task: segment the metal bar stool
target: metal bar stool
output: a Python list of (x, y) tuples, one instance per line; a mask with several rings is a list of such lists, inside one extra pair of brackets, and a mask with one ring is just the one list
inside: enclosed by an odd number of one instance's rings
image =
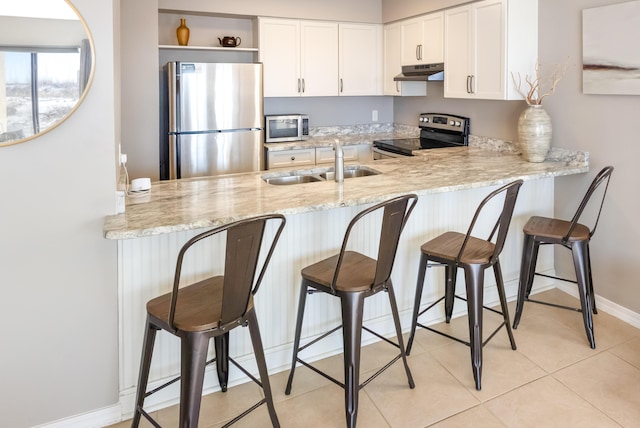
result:
[[(588, 189), (571, 221), (535, 216), (530, 218), (523, 228), (524, 238), (519, 288), (513, 328), (516, 329), (520, 321), (525, 301), (543, 304), (560, 308), (582, 312), (586, 334), (591, 348), (595, 349), (592, 313), (597, 314), (593, 285), (589, 245), (591, 239), (595, 232), (599, 220), (611, 175), (614, 168), (608, 165), (597, 174)], [(581, 308), (574, 308), (529, 298), (535, 275), (543, 276), (558, 280), (574, 283), (578, 286)], [(539, 245), (558, 245), (571, 250), (577, 280), (571, 280), (535, 272)], [(597, 216), (592, 229), (580, 223), (580, 219), (592, 196), (603, 182), (605, 185)]]
[[(226, 425), (231, 425), (266, 402), (273, 427), (280, 427), (275, 411), (263, 349), (252, 296), (257, 292), (286, 221), (283, 215), (265, 215), (231, 223), (197, 235), (189, 240), (180, 250), (177, 261), (172, 291), (149, 301), (147, 305), (147, 320), (132, 427), (138, 427), (142, 415), (155, 426), (160, 427), (143, 408), (144, 398), (181, 379), (179, 428), (196, 428), (198, 424), (205, 369), (206, 365), (213, 363), (216, 358), (207, 361), (209, 339), (227, 335), (230, 330), (239, 326), (248, 326), (260, 377), (260, 381), (230, 358), (232, 363), (263, 388), (265, 398), (254, 405)], [(184, 254), (197, 242), (226, 231), (226, 251), (224, 255), (224, 275), (210, 277), (192, 284), (179, 287)], [(146, 392), (156, 332), (161, 329), (181, 338), (181, 375), (151, 391)], [(257, 278), (260, 251), (266, 226), (272, 219), (278, 226)], [(224, 356), (224, 364), (227, 365), (226, 349), (216, 349), (216, 357)]]
[[(399, 359), (403, 361), (410, 388), (415, 386), (406, 358), (395, 295), (390, 277), (401, 232), (417, 201), (417, 195), (406, 195), (389, 200), (366, 209), (355, 216), (348, 226), (339, 254), (333, 256), (306, 267), (301, 272), (302, 277), (291, 369), (285, 393), (290, 394), (297, 361), (302, 364), (345, 389), (345, 410), (347, 427), (356, 427), (359, 390)], [(305, 345), (300, 347), (300, 339), (307, 294), (312, 294), (316, 292), (328, 293), (340, 298), (342, 313), (342, 325), (331, 330)], [(342, 327), (344, 352), (344, 384), (297, 357), (300, 351), (326, 337)], [(379, 371), (361, 384), (359, 380), (361, 337), (363, 329), (398, 348), (400, 353)], [(364, 299), (381, 291), (388, 292), (397, 338), (397, 344), (363, 326)], [(377, 260), (347, 249), (352, 228), (359, 220), (381, 209), (383, 210), (381, 232)]]
[[(419, 266), (411, 330), (407, 346), (407, 354), (409, 354), (415, 337), (416, 327), (420, 327), (455, 340), (470, 347), (472, 368), (476, 389), (481, 390), (482, 358), (482, 347), (505, 325), (513, 351), (516, 347), (511, 329), (502, 275), (499, 260), (499, 256), (503, 248), (519, 190), (523, 181), (517, 180), (492, 192), (482, 201), (477, 209), (466, 234), (449, 231), (421, 245), (421, 256)], [(417, 322), (419, 317), (444, 299), (445, 309), (446, 322), (450, 323), (455, 298), (467, 301), (470, 342), (460, 339)], [(420, 304), (424, 283), (426, 269), (433, 266), (445, 266), (445, 295), (420, 312)], [(504, 193), (503, 205), (496, 223), (487, 239), (481, 239), (471, 236), (483, 209), (491, 199)], [(493, 266), (497, 289), (501, 304), (501, 312), (487, 307), (483, 306), (484, 278), (484, 270)], [(504, 320), (483, 343), (482, 335), (483, 308), (495, 312), (503, 316)], [(456, 276), (457, 268), (463, 268), (465, 273), (466, 291), (466, 299), (455, 295)]]

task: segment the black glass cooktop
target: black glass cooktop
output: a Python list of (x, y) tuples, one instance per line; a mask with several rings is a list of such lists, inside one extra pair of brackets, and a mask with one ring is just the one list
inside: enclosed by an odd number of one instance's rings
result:
[(374, 146), (393, 152), (400, 153), (407, 155), (412, 155), (412, 151), (417, 150), (423, 149), (420, 138), (405, 138), (403, 139), (398, 139), (376, 140), (373, 143)]

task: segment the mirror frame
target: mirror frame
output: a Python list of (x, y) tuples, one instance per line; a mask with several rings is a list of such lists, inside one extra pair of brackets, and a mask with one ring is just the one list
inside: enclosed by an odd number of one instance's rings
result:
[(36, 134), (20, 139), (4, 142), (0, 142), (0, 148), (15, 145), (29, 141), (41, 136), (55, 129), (62, 124), (80, 107), (87, 95), (92, 85), (94, 77), (96, 66), (95, 44), (91, 33), (85, 19), (78, 10), (71, 2), (71, 0), (64, 0), (67, 5), (74, 11), (84, 28), (91, 47), (91, 68), (85, 89), (73, 108), (59, 120), (54, 124)]

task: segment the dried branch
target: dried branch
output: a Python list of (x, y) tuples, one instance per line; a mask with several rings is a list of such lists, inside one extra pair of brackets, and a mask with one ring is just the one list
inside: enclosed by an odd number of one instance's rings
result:
[(548, 80), (542, 76), (539, 62), (536, 62), (535, 71), (535, 76), (533, 77), (525, 74), (525, 81), (529, 88), (526, 92), (522, 89), (522, 78), (518, 72), (517, 75), (517, 80), (515, 74), (511, 72), (516, 91), (524, 98), (528, 105), (540, 105), (545, 97), (553, 95), (559, 82), (564, 76), (568, 66), (566, 62), (561, 66), (556, 66), (550, 78), (551, 83), (548, 91), (541, 93), (542, 82)]

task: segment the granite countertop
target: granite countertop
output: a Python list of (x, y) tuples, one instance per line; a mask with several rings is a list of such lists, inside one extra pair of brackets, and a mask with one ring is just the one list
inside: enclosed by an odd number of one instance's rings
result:
[[(332, 208), (380, 202), (394, 196), (409, 193), (424, 195), (504, 184), (517, 179), (529, 180), (582, 173), (589, 171), (588, 153), (552, 148), (544, 163), (527, 163), (512, 146), (498, 140), (476, 137), (468, 147), (418, 151), (416, 156), (365, 162), (362, 166), (378, 171), (378, 175), (345, 179), (343, 183), (324, 181), (291, 185), (269, 185), (262, 179), (263, 175), (292, 175), (287, 171), (266, 171), (210, 177), (154, 182), (149, 194), (134, 197), (128, 196), (125, 214), (106, 216), (103, 232), (106, 239), (128, 239), (220, 225), (244, 218), (269, 213), (295, 214)], [(316, 174), (332, 169), (325, 166), (303, 170), (309, 174)]]
[(411, 138), (419, 136), (420, 132), (418, 127), (400, 124), (368, 124), (370, 125), (351, 126), (316, 127), (310, 129), (310, 138), (306, 140), (276, 143), (265, 143), (264, 146), (267, 151), (274, 151), (304, 149), (312, 148), (329, 147), (334, 145), (336, 139), (344, 146), (366, 144), (371, 145), (374, 140), (378, 140), (394, 138)]

